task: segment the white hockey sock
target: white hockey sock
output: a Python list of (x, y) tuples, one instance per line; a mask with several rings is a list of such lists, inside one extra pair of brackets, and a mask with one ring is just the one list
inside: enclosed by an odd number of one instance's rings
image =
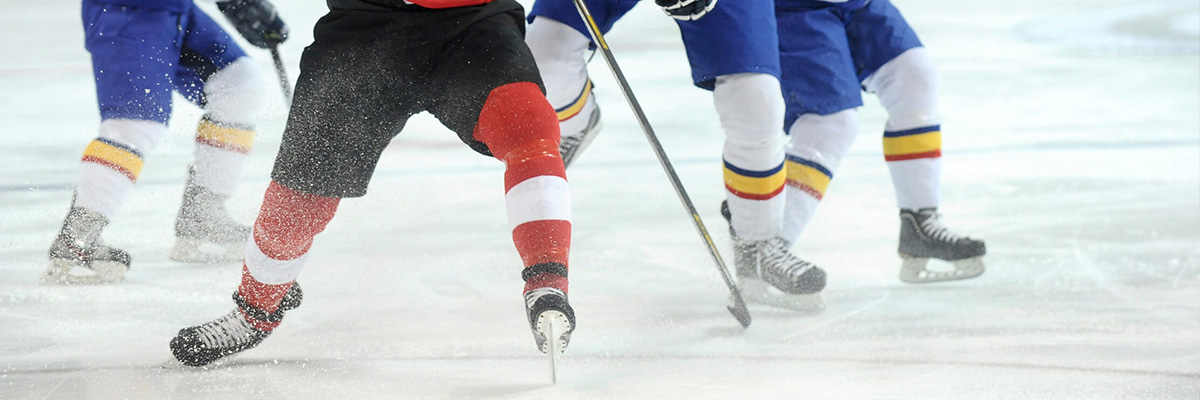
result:
[(805, 228), (811, 220), (821, 199), (824, 197), (833, 175), (857, 134), (857, 109), (848, 109), (828, 115), (806, 114), (797, 119), (790, 128), (786, 167), (787, 173), (786, 207), (781, 236), (790, 243), (796, 243)]
[(918, 47), (908, 50), (885, 64), (876, 72), (864, 80), (864, 87), (869, 91), (876, 92), (889, 117), (885, 130), (883, 141), (884, 152), (896, 192), (897, 205), (901, 208), (915, 208), (936, 207), (940, 204), (941, 158), (941, 130), (937, 104), (937, 76), (931, 58), (925, 48)]
[(111, 119), (102, 121), (98, 138), (94, 140), (85, 148), (80, 169), (80, 182), (77, 188), (74, 206), (87, 208), (112, 219), (139, 176), (143, 166), (145, 153), (152, 150), (165, 133), (168, 127), (160, 122), (124, 119)]
[(732, 217), (731, 225), (738, 236), (752, 240), (763, 240), (777, 236), (781, 228), (785, 203), (782, 194), (786, 175), (783, 166), (784, 157), (783, 144), (784, 136), (782, 126), (784, 106), (778, 78), (760, 72), (718, 76), (713, 94), (714, 101), (726, 138), (723, 155), (726, 196)]
[(248, 154), (252, 149), (255, 136), (253, 129), (262, 103), (261, 88), (263, 80), (261, 69), (248, 57), (243, 57), (214, 74), (205, 83), (206, 115), (197, 128), (195, 158), (195, 183), (226, 196), (233, 195)]
[(592, 93), (592, 85), (588, 77), (585, 55), (590, 43), (590, 39), (569, 26), (543, 16), (534, 20), (527, 29), (526, 41), (535, 59), (546, 89), (546, 96), (558, 115), (561, 131), (563, 135), (579, 132), (586, 128), (591, 113), (596, 106)]

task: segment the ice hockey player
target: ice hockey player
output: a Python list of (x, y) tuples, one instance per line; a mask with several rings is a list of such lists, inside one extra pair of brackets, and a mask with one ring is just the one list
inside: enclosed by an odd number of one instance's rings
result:
[[(823, 304), (817, 294), (826, 286), (824, 270), (789, 253), (790, 243), (781, 236), (785, 203), (784, 137), (783, 122), (785, 108), (780, 88), (779, 47), (773, 0), (726, 0), (722, 1), (696, 0), (681, 8), (671, 2), (657, 1), (667, 14), (677, 19), (690, 64), (694, 85), (713, 92), (713, 100), (726, 136), (723, 157), (726, 198), (732, 213), (732, 228), (735, 232), (735, 266), (741, 289), (747, 300), (801, 309), (822, 308)], [(527, 39), (546, 84), (548, 99), (557, 109), (563, 136), (560, 152), (569, 164), (599, 131), (599, 110), (593, 97), (584, 54), (592, 43), (585, 25), (571, 1), (539, 0), (533, 5)], [(638, 2), (634, 0), (587, 0), (586, 4), (599, 27), (605, 32)]]
[(327, 0), (330, 11), (314, 27), (314, 41), (304, 52), (294, 101), (270, 182), (247, 249), (241, 283), (233, 296), (236, 308), (216, 320), (181, 330), (169, 344), (176, 358), (185, 365), (202, 366), (257, 345), (279, 325), (286, 311), (300, 305), (301, 292), (295, 283), (314, 239), (334, 216), (341, 198), (364, 196), (382, 150), (414, 114), (428, 110), (473, 150), (503, 161), (506, 206), (513, 240), (523, 263), (524, 295), (528, 320), (539, 350), (565, 349), (575, 326), (575, 315), (568, 301), (568, 255), (571, 233), (569, 194), (564, 165), (558, 153), (559, 133), (554, 111), (545, 97), (533, 58), (524, 42), (524, 9), (514, 0)]
[[(931, 58), (908, 23), (889, 0), (852, 0), (841, 2), (813, 0), (775, 0), (780, 36), (783, 91), (787, 106), (785, 126), (790, 127), (787, 151), (787, 206), (782, 238), (794, 244), (812, 217), (842, 159), (857, 134), (857, 107), (863, 106), (860, 89), (875, 93), (889, 115), (883, 135), (884, 156), (892, 177), (901, 223), (899, 251), (903, 260), (899, 279), (910, 284), (974, 278), (984, 272), (982, 257), (986, 251), (984, 242), (954, 233), (943, 224), (939, 213), (941, 170), (941, 129), (937, 106), (937, 78)], [(930, 257), (951, 262), (954, 270), (932, 270), (926, 267)]]
[[(41, 280), (50, 283), (114, 283), (122, 280), (131, 263), (127, 252), (104, 244), (100, 233), (120, 207), (142, 171), (144, 157), (164, 136), (172, 109), (172, 91), (206, 110), (195, 133), (195, 160), (190, 169), (175, 228), (177, 241), (170, 258), (184, 262), (235, 262), (248, 237), (249, 228), (230, 219), (223, 201), (234, 192), (245, 160), (253, 145), (255, 118), (261, 104), (258, 94), (263, 81), (261, 69), (217, 23), (188, 0), (83, 0), (82, 12), (87, 50), (91, 53), (101, 119), (98, 137), (84, 148), (80, 180), (69, 212), (49, 251), (50, 264)], [(222, 12), (251, 44), (263, 47), (286, 40), (287, 27), (266, 0), (230, 0), (217, 3)]]

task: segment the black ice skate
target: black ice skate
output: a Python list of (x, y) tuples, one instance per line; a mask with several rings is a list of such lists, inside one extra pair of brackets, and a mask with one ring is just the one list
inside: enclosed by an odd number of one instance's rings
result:
[(124, 251), (105, 245), (101, 238), (101, 231), (108, 222), (107, 218), (96, 212), (80, 207), (73, 207), (65, 219), (62, 227), (49, 250), (49, 265), (41, 277), (41, 282), (53, 284), (108, 284), (122, 282), (130, 265), (130, 255)]
[(204, 324), (182, 329), (170, 343), (170, 347), (175, 358), (181, 363), (188, 366), (199, 367), (205, 366), (220, 359), (254, 347), (261, 343), (271, 332), (258, 330), (246, 320), (247, 316), (263, 322), (280, 322), (286, 311), (297, 308), (302, 300), (303, 294), (299, 284), (293, 284), (284, 296), (278, 309), (273, 313), (268, 313), (251, 305), (235, 292), (233, 298), (238, 307), (223, 317)]
[[(825, 304), (819, 293), (826, 285), (826, 274), (821, 268), (792, 254), (788, 250), (791, 246), (787, 241), (779, 237), (763, 240), (749, 240), (738, 236), (730, 225), (730, 230), (734, 243), (734, 262), (741, 292), (746, 301), (764, 304), (801, 311), (819, 312), (824, 310)], [(722, 202), (721, 213), (730, 223), (732, 218), (727, 202)]]
[[(901, 281), (909, 283), (925, 283), (969, 279), (982, 275), (986, 269), (981, 257), (987, 253), (984, 241), (956, 234), (947, 229), (941, 222), (936, 208), (917, 209), (900, 209), (901, 225), (899, 253), (903, 260), (899, 277)], [(953, 266), (953, 270), (929, 270), (927, 265), (930, 258), (948, 261)]]
[(181, 207), (176, 222), (175, 229), (177, 241), (170, 254), (170, 259), (178, 262), (205, 263), (238, 262), (243, 258), (247, 240), (250, 234), (250, 227), (238, 223), (232, 220), (225, 208), (226, 197), (194, 183), (195, 167), (190, 167)]
[(575, 316), (573, 310), (568, 302), (566, 294), (556, 288), (537, 288), (524, 293), (527, 315), (536, 344), (540, 351), (547, 354), (549, 359), (552, 383), (557, 381), (557, 364), (559, 357), (565, 350), (569, 343), (571, 335), (575, 327)]
[(577, 132), (566, 132), (562, 135), (559, 148), (561, 157), (563, 159), (565, 166), (569, 166), (572, 162), (590, 143), (597, 136), (603, 125), (600, 118), (600, 112), (598, 104), (589, 115), (587, 125), (581, 130)]

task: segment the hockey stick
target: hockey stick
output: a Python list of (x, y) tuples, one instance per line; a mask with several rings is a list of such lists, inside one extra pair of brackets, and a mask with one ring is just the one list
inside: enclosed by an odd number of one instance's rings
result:
[(271, 42), (269, 50), (270, 50), (283, 94), (287, 106), (290, 108), (292, 101), (292, 92), (285, 67), (281, 58), (277, 42)]
[(659, 161), (670, 180), (678, 196), (689, 213), (696, 228), (704, 241), (724, 280), (733, 297), (734, 305), (727, 308), (743, 327), (747, 328), (751, 322), (751, 317), (740, 292), (733, 280), (713, 241), (685, 190), (632, 91), (597, 25), (583, 0), (573, 0), (576, 7), (615, 78), (622, 92), (638, 120)]

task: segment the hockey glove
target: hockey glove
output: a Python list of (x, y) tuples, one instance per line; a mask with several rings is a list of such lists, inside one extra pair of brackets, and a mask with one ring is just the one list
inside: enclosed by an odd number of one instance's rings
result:
[(274, 44), (282, 43), (287, 39), (288, 29), (286, 25), (279, 16), (274, 6), (266, 0), (229, 0), (217, 2), (218, 8), (235, 27), (239, 33), (253, 45), (262, 48), (269, 48)]
[(661, 7), (666, 14), (674, 19), (688, 21), (697, 20), (713, 9), (718, 0), (655, 0), (655, 3)]

